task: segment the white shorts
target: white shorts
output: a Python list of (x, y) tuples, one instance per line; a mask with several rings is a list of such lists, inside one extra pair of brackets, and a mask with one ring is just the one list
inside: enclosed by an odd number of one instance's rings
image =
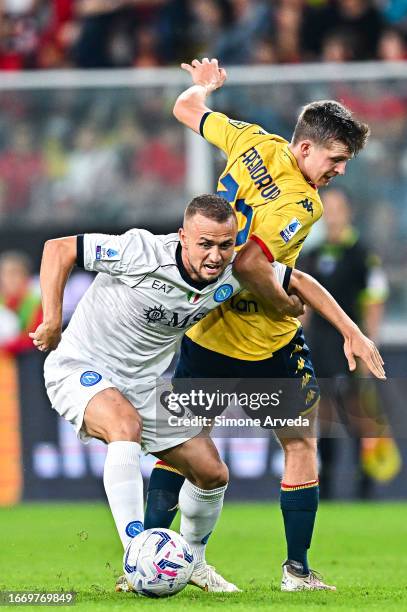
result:
[[(44, 367), (44, 375), (46, 390), (52, 406), (59, 414), (72, 424), (80, 440), (85, 443), (89, 442), (91, 438), (86, 432), (84, 425), (84, 414), (89, 401), (97, 394), (106, 388), (116, 388), (130, 401), (141, 417), (143, 423), (141, 446), (145, 453), (154, 453), (174, 447), (196, 436), (202, 431), (202, 427), (169, 427), (165, 411), (161, 406), (157, 406), (157, 401), (160, 396), (160, 384), (146, 381), (138, 381), (131, 385), (124, 386), (122, 379), (117, 379), (114, 375), (105, 373), (104, 368), (93, 361), (77, 360), (54, 351), (46, 359)], [(162, 385), (162, 389), (168, 389), (168, 381)]]

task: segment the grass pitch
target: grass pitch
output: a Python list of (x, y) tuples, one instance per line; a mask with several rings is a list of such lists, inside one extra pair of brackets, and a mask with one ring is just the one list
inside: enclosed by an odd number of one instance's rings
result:
[[(281, 574), (280, 565), (285, 555), (283, 527), (277, 504), (226, 504), (216, 532), (209, 542), (207, 558), (223, 574), (238, 585), (245, 592), (231, 595), (208, 594), (189, 586), (180, 595), (164, 600), (152, 600), (128, 594), (115, 594), (114, 589), (115, 578), (121, 573), (121, 547), (106, 504), (25, 504), (15, 508), (0, 509), (0, 590), (45, 590), (50, 591), (73, 590), (78, 593), (75, 606), (68, 608), (73, 612), (86, 611), (147, 610), (155, 611), (187, 609), (191, 610), (231, 610), (242, 611), (263, 609), (309, 611), (407, 610), (407, 504), (321, 504), (310, 557), (311, 565), (322, 572), (328, 583), (336, 584), (338, 592), (281, 593), (279, 589)], [(22, 609), (39, 609), (25, 605)]]

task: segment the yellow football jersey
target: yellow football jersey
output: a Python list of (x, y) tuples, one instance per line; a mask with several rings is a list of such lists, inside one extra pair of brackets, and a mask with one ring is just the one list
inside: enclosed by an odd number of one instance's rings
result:
[[(260, 126), (230, 119), (226, 115), (216, 112), (205, 113), (201, 123), (200, 130), (205, 139), (223, 150), (227, 156), (227, 165), (218, 182), (218, 194), (226, 198), (235, 209), (238, 220), (237, 251), (250, 239), (256, 241), (271, 262), (275, 260), (294, 267), (302, 245), (312, 226), (321, 216), (323, 208), (317, 190), (307, 182), (300, 170), (286, 140), (277, 135), (269, 134)], [(291, 340), (299, 325), (299, 320), (278, 314), (271, 305), (248, 291), (244, 290), (230, 300), (222, 304), (186, 333), (193, 341), (208, 349), (239, 359), (255, 361), (268, 358)]]

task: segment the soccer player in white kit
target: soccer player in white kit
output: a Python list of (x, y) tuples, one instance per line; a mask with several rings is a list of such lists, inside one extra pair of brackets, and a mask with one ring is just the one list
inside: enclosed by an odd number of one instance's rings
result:
[[(101, 439), (108, 444), (104, 473), (104, 485), (117, 530), (124, 546), (143, 529), (143, 485), (139, 464), (141, 450), (152, 453), (183, 473), (186, 479), (180, 493), (181, 532), (192, 548), (196, 564), (191, 581), (204, 590), (229, 592), (239, 590), (205, 563), (205, 547), (221, 511), (228, 478), (228, 471), (210, 438), (198, 435), (202, 428), (180, 427), (161, 436), (156, 421), (157, 381), (169, 366), (183, 332), (241, 288), (231, 272), (237, 229), (236, 217), (229, 203), (217, 195), (204, 195), (193, 199), (186, 209), (183, 228), (176, 234), (156, 236), (145, 230), (133, 229), (121, 236), (91, 234), (48, 241), (45, 245), (41, 273), (44, 321), (31, 336), (39, 351), (54, 350), (46, 360), (44, 372), (47, 391), (53, 407), (72, 424), (83, 442), (92, 437)], [(61, 339), (62, 303), (65, 283), (75, 262), (86, 269), (101, 272), (84, 295)], [(319, 287), (315, 304), (322, 315), (341, 315), (339, 306)], [(274, 262), (276, 294), (289, 288), (291, 269)], [(303, 306), (296, 296), (290, 296), (289, 305), (293, 314), (299, 313)]]
[[(73, 425), (80, 438), (85, 441), (92, 437), (104, 440), (108, 445), (104, 474), (104, 485), (116, 526), (124, 547), (143, 527), (143, 484), (139, 466), (140, 450), (160, 456), (178, 469), (187, 477), (180, 496), (181, 532), (191, 546), (200, 576), (216, 590), (231, 591), (238, 589), (217, 574), (204, 562), (204, 548), (221, 510), (228, 477), (227, 468), (209, 437), (196, 437), (202, 428), (176, 428), (170, 437), (160, 437), (156, 427), (156, 382), (168, 367), (185, 330), (240, 289), (232, 273), (232, 262), (237, 231), (236, 217), (231, 207), (224, 199), (214, 195), (196, 197), (186, 209), (183, 229), (177, 234), (155, 236), (146, 230), (133, 229), (120, 236), (89, 234), (48, 241), (45, 246), (41, 270), (44, 321), (32, 336), (35, 345), (41, 350), (55, 349), (45, 361), (45, 382), (52, 406)], [(75, 261), (87, 270), (100, 272), (81, 300), (61, 338), (61, 315), (64, 286)], [(286, 267), (278, 264), (275, 268), (278, 281), (283, 284)]]

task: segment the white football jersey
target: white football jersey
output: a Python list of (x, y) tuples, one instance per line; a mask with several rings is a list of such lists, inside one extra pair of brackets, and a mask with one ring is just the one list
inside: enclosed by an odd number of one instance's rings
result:
[[(116, 379), (146, 383), (151, 383), (163, 374), (170, 364), (183, 333), (213, 309), (240, 290), (239, 282), (233, 275), (231, 262), (215, 283), (194, 282), (188, 275), (182, 263), (180, 242), (177, 234), (155, 235), (143, 229), (132, 229), (122, 235), (88, 234), (78, 237), (78, 264), (87, 270), (99, 273), (80, 301), (55, 353), (63, 357), (87, 359), (92, 363), (99, 364)], [(274, 263), (274, 269), (281, 285), (288, 284), (289, 275), (285, 264)]]

